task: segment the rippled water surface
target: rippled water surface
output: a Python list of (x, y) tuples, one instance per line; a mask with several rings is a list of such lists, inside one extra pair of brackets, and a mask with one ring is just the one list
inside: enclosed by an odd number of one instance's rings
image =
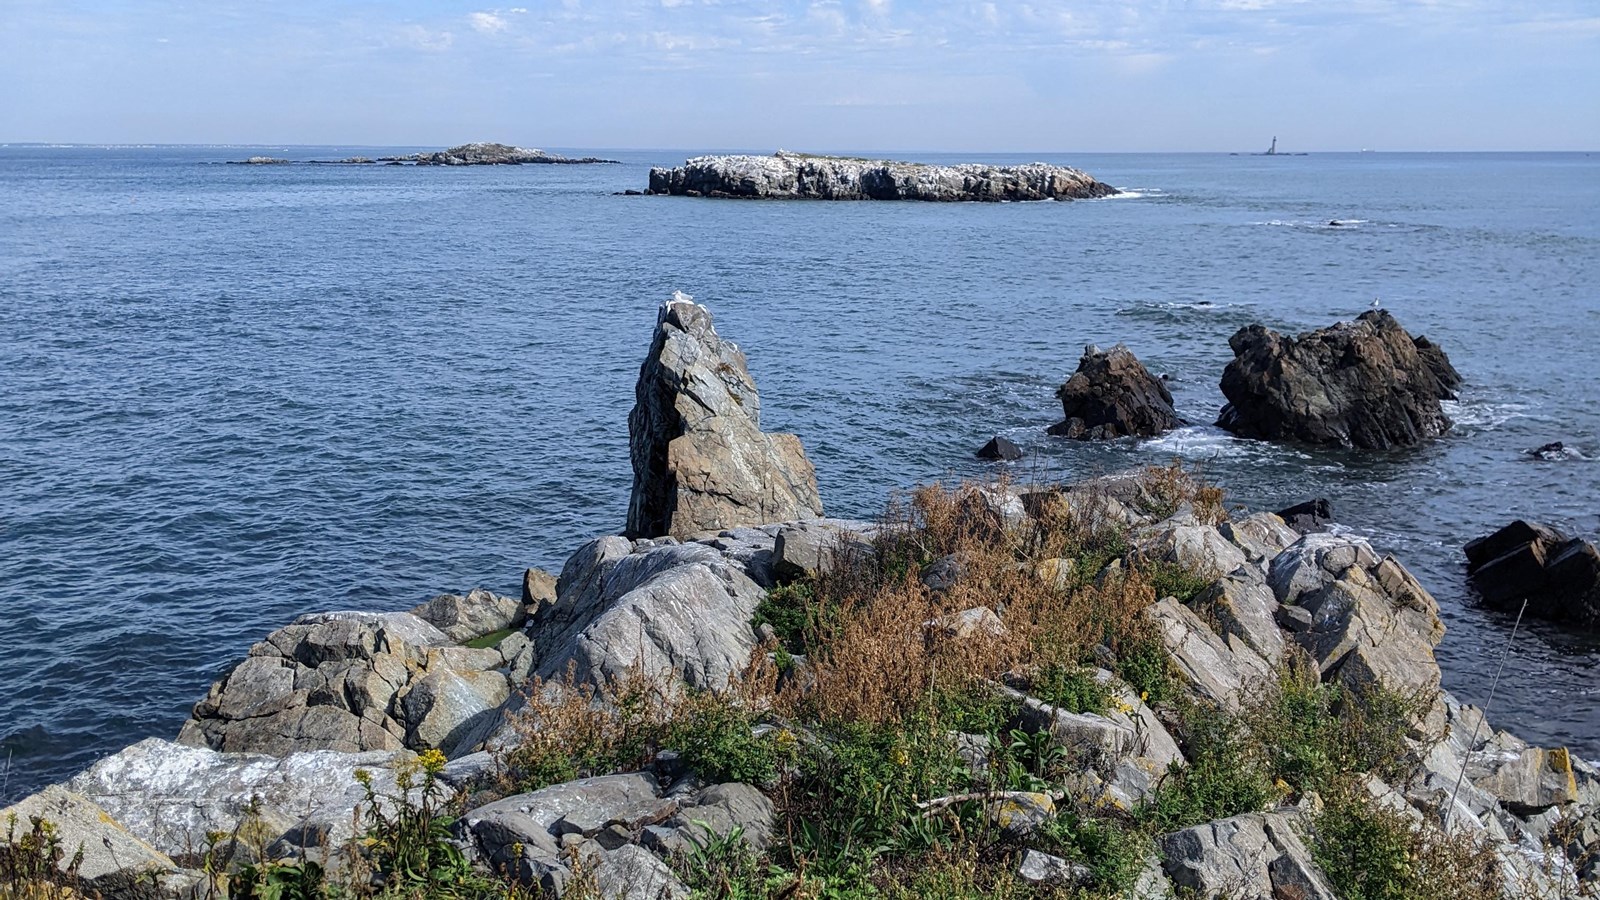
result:
[[(297, 613), (332, 608), (405, 609), (438, 592), (481, 585), (510, 593), (528, 564), (556, 568), (583, 539), (621, 527), (630, 480), (625, 419), (657, 304), (676, 288), (697, 296), (749, 355), (768, 428), (798, 432), (813, 458), (829, 513), (871, 517), (892, 489), (930, 478), (985, 472), (971, 452), (997, 431), (1024, 445), (1035, 469), (1073, 476), (1177, 457), (1202, 465), (1241, 504), (1274, 507), (1325, 494), (1343, 520), (1401, 558), (1438, 595), (1450, 631), (1439, 651), (1447, 688), (1482, 704), (1511, 622), (1472, 606), (1459, 545), (1517, 515), (1539, 516), (1592, 536), (1600, 529), (1600, 158), (1584, 155), (990, 156), (996, 162), (1042, 159), (1081, 166), (1128, 193), (1098, 202), (979, 205), (772, 203), (613, 196), (684, 153), (624, 153), (622, 166), (461, 168), (212, 165), (261, 152), (303, 159), (380, 154), (370, 149), (7, 148), (0, 150), (0, 580), (9, 594), (0, 624), (0, 760), (11, 759), (0, 793), (15, 796), (146, 735), (170, 736), (219, 670)], [(1252, 321), (1297, 332), (1355, 316), (1377, 296), (1410, 330), (1440, 341), (1467, 379), (1452, 435), (1418, 451), (1382, 455), (1312, 451), (1234, 440), (1203, 423), (1149, 442), (1086, 446), (1044, 436), (1060, 411), (1051, 395), (1088, 343), (1126, 342), (1156, 371), (1172, 374), (1179, 412), (1197, 424), (1215, 420), (1229, 334)], [(1528, 737), (1600, 756), (1600, 641), (1526, 625), (1508, 664), (1492, 718)], [(1559, 438), (1586, 458), (1540, 463), (1522, 451)]]

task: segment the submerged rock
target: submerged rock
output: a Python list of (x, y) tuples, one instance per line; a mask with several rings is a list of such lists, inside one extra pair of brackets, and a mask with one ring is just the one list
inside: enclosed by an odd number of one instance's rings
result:
[(1226, 366), (1220, 385), (1228, 400), (1216, 424), (1244, 437), (1372, 449), (1412, 446), (1443, 434), (1452, 426), (1439, 401), (1452, 398), (1460, 380), (1441, 349), (1422, 338), (1412, 338), (1386, 310), (1370, 310), (1349, 324), (1343, 322), (1292, 339), (1257, 324), (1241, 329), (1229, 341), (1236, 358)]
[(976, 456), (981, 459), (1005, 461), (1014, 461), (1022, 459), (1024, 454), (1021, 448), (1007, 438), (996, 435), (976, 452)]
[(693, 302), (674, 299), (660, 307), (655, 334), (636, 386), (636, 404), (628, 417), (634, 478), (626, 528), (629, 537), (688, 536), (743, 526), (823, 516), (813, 468), (796, 435), (760, 431), (760, 400), (742, 351), (716, 333), (709, 310)]
[(1493, 608), (1517, 612), (1527, 600), (1526, 615), (1591, 629), (1600, 628), (1600, 553), (1591, 541), (1568, 536), (1552, 527), (1519, 519), (1487, 536), (1468, 543), (1465, 548), (1470, 579), (1485, 604)]
[(705, 156), (692, 158), (679, 168), (654, 168), (650, 171), (648, 193), (733, 198), (851, 200), (996, 201), (1066, 200), (1105, 197), (1117, 190), (1076, 169), (1042, 163), (1008, 166), (973, 164), (948, 166), (803, 154), (781, 151), (771, 156)]
[(1063, 407), (1064, 420), (1048, 429), (1050, 434), (1081, 440), (1107, 439), (1127, 436), (1151, 437), (1185, 424), (1173, 408), (1171, 394), (1161, 380), (1154, 378), (1125, 345), (1118, 344), (1106, 352), (1091, 344), (1085, 349), (1075, 373), (1058, 389), (1057, 396)]

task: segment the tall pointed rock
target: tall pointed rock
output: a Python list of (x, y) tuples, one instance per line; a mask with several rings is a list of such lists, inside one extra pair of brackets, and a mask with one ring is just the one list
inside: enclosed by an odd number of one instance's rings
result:
[(814, 470), (796, 435), (761, 432), (759, 397), (742, 352), (716, 333), (709, 310), (693, 302), (676, 298), (662, 305), (649, 353), (641, 368), (629, 424), (634, 481), (626, 528), (628, 537), (688, 536), (738, 527), (823, 515)]

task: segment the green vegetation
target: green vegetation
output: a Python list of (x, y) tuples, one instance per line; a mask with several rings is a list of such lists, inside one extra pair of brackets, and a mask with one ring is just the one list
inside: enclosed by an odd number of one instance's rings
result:
[(1348, 900), (1497, 900), (1503, 894), (1493, 848), (1469, 835), (1448, 836), (1435, 829), (1425, 829), (1397, 812), (1377, 804), (1352, 785), (1328, 795), (1325, 809), (1315, 818), (1313, 854), (1339, 896)]
[(506, 628), (466, 641), (464, 646), (475, 649), (489, 649), (497, 646), (501, 642), (519, 629), (513, 628)]
[(1069, 667), (1055, 662), (1042, 666), (1031, 682), (1030, 695), (1056, 707), (1074, 713), (1104, 713), (1110, 708), (1112, 701), (1112, 689), (1096, 679), (1093, 671), (1078, 667)]

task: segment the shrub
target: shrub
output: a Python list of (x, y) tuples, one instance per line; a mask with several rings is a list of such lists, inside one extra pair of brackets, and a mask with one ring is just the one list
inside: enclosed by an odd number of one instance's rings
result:
[(1112, 693), (1110, 687), (1096, 679), (1093, 671), (1079, 667), (1069, 667), (1056, 662), (1041, 667), (1031, 681), (1030, 694), (1056, 707), (1075, 713), (1091, 713), (1102, 714), (1111, 707)]
[(1340, 775), (1370, 772), (1384, 778), (1400, 773), (1412, 751), (1404, 738), (1419, 707), (1418, 701), (1375, 684), (1356, 693), (1340, 684), (1322, 684), (1316, 665), (1302, 653), (1293, 652), (1285, 658), (1277, 680), (1246, 700), (1242, 718), (1255, 743), (1261, 747), (1271, 777), (1302, 791), (1328, 789)]
[(782, 648), (791, 654), (804, 654), (810, 642), (807, 637), (813, 634), (821, 621), (813, 587), (804, 581), (771, 588), (758, 605), (751, 625), (757, 628), (765, 624), (772, 627)]
[(754, 717), (750, 711), (735, 704), (727, 697), (708, 692), (699, 692), (686, 699), (667, 726), (662, 746), (678, 751), (686, 765), (698, 775), (712, 783), (734, 781), (755, 784), (769, 783), (777, 778), (780, 754), (777, 742), (771, 733), (760, 737), (753, 736)]
[(1491, 847), (1467, 835), (1448, 836), (1434, 827), (1416, 824), (1398, 812), (1380, 806), (1367, 797), (1358, 785), (1346, 783), (1330, 793), (1312, 828), (1312, 853), (1340, 897), (1350, 900), (1488, 900), (1502, 896), (1498, 862)]
[(5, 842), (0, 843), (0, 900), (58, 900), (77, 896), (78, 870), (83, 860), (83, 848), (79, 846), (69, 860), (66, 855), (58, 829), (54, 823), (39, 817), (31, 817), (29, 829), (20, 833), (18, 818), (13, 812), (7, 817)]
[(1279, 797), (1261, 758), (1261, 751), (1239, 719), (1220, 710), (1195, 705), (1186, 714), (1188, 766), (1170, 768), (1153, 798), (1140, 813), (1161, 832), (1179, 830), (1204, 822), (1260, 810)]

